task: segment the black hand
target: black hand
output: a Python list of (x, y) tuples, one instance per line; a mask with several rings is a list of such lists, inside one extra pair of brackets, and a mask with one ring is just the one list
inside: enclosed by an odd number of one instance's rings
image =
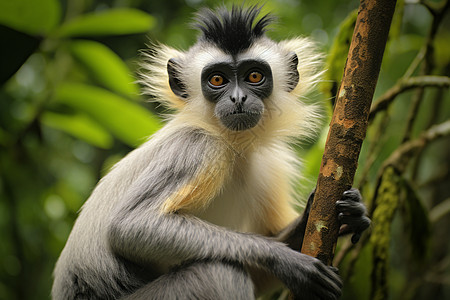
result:
[(365, 205), (361, 202), (362, 198), (360, 192), (356, 189), (353, 188), (344, 192), (342, 199), (336, 202), (338, 212), (338, 216), (341, 226), (340, 235), (348, 234), (349, 233), (353, 233), (352, 240), (351, 238), (352, 243), (358, 242), (360, 238), (363, 231), (367, 229), (370, 225), (371, 221), (366, 215), (366, 209)]

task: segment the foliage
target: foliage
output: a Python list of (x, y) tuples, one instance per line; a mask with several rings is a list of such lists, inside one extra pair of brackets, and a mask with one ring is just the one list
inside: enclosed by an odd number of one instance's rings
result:
[[(157, 41), (179, 48), (186, 48), (193, 43), (196, 33), (186, 25), (200, 6), (217, 6), (213, 0), (159, 1), (133, 0), (1, 0), (0, 5), (0, 38), (9, 46), (0, 48), (0, 236), (0, 299), (47, 299), (50, 291), (52, 270), (80, 208), (101, 176), (117, 161), (162, 125), (159, 116), (162, 112), (158, 106), (145, 102), (135, 81), (139, 50)], [(399, 89), (381, 109), (373, 113), (360, 158), (355, 185), (361, 189), (367, 200), (373, 221), (371, 238), (369, 233), (354, 247), (345, 239), (340, 241), (335, 259), (345, 280), (344, 299), (373, 299), (381, 290), (388, 299), (442, 299), (450, 297), (449, 210), (449, 134), (445, 126), (440, 126), (437, 134), (435, 124), (445, 125), (450, 116), (449, 75), (450, 69), (448, 0), (414, 3), (399, 1), (383, 63), (374, 101), (386, 99), (386, 92), (406, 81), (414, 83), (408, 90)], [(333, 87), (337, 85), (348, 47), (346, 37), (351, 33), (357, 1), (315, 1), (276, 0), (265, 3), (264, 12), (274, 12), (280, 19), (268, 34), (276, 40), (302, 35), (311, 35), (330, 56), (326, 61), (328, 71), (323, 88), (325, 95), (313, 94), (308, 101), (321, 101), (325, 111), (331, 111)], [(306, 141), (298, 151), (305, 160), (303, 169), (306, 180), (299, 189), (305, 196), (313, 187), (317, 176), (327, 129), (325, 125), (316, 141)], [(386, 199), (395, 199), (395, 205), (389, 203)], [(440, 82), (432, 85), (425, 79)]]

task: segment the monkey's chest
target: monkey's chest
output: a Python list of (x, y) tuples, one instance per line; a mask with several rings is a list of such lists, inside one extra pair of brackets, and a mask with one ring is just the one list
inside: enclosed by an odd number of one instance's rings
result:
[(242, 232), (250, 232), (254, 233), (265, 234), (267, 231), (262, 224), (264, 224), (264, 219), (262, 206), (264, 201), (264, 192), (256, 189), (250, 184), (237, 181), (233, 181), (224, 187), (221, 193), (214, 198), (206, 209), (196, 213), (196, 216), (211, 223), (237, 231)]

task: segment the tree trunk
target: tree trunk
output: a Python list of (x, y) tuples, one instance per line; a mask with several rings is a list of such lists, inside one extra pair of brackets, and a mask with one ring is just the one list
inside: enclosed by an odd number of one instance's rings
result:
[(337, 99), (323, 156), (314, 199), (309, 217), (301, 252), (318, 258), (324, 263), (331, 265), (337, 241), (339, 229), (335, 204), (342, 196), (343, 192), (351, 188), (356, 170), (360, 149), (366, 133), (370, 108), (392, 19), (396, 4), (396, 0), (361, 0), (360, 5), (342, 81), (337, 95)]

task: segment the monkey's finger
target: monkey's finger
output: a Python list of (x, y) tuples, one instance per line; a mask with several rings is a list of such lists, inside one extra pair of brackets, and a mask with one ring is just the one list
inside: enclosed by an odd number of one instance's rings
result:
[(328, 285), (314, 288), (319, 299), (337, 299), (341, 296), (342, 292), (342, 286), (340, 283), (339, 285), (333, 282)]
[(365, 217), (363, 217), (359, 222), (359, 224), (353, 232), (354, 232), (353, 236), (351, 238), (351, 242), (354, 244), (356, 244), (359, 240), (360, 239), (363, 232), (369, 227), (371, 223), (369, 218)]
[(339, 269), (338, 268), (333, 266), (329, 266), (329, 269), (339, 276)]
[(341, 278), (338, 273), (338, 269), (334, 267), (330, 266), (326, 266), (327, 270), (326, 274), (331, 281), (340, 289), (343, 287), (343, 283)]
[[(369, 218), (365, 216), (345, 215), (347, 214), (341, 213), (338, 215), (338, 219), (341, 225), (345, 225), (353, 232), (361, 232), (365, 230), (370, 226), (371, 222)], [(343, 230), (348, 231), (344, 226)]]
[(360, 216), (365, 214), (366, 210), (365, 205), (359, 202), (355, 202), (347, 200), (340, 200), (336, 202), (336, 207), (339, 212), (351, 215), (355, 215)]
[(361, 202), (362, 198), (362, 197), (358, 189), (354, 188), (348, 190), (343, 193), (342, 198), (344, 200), (350, 200), (354, 202)]
[(339, 213), (338, 218), (339, 223), (342, 225), (347, 225), (352, 228), (357, 226), (361, 218), (361, 216), (357, 216), (341, 213)]
[(298, 299), (338, 299), (341, 295), (341, 288), (336, 285), (332, 283), (323, 285), (318, 282), (311, 282), (308, 287), (309, 292), (306, 294), (310, 297), (305, 296), (305, 290), (301, 291), (301, 297)]
[(322, 291), (324, 288), (331, 292), (335, 294), (339, 294), (343, 286), (343, 283), (341, 278), (337, 273), (336, 271), (337, 269), (333, 267), (327, 266), (322, 264), (320, 268), (320, 272), (315, 280), (311, 280), (323, 286)]

